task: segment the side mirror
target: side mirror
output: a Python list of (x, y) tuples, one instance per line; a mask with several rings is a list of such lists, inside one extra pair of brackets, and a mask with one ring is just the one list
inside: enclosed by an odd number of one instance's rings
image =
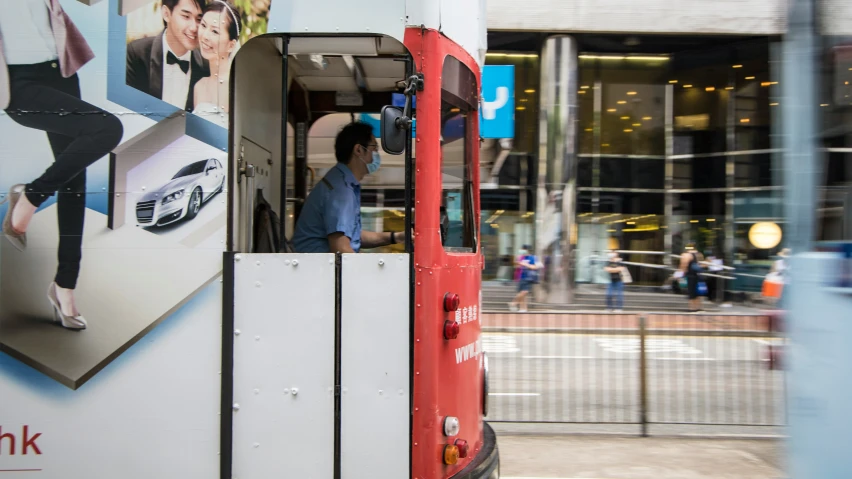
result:
[(403, 127), (400, 120), (404, 115), (403, 110), (398, 107), (387, 105), (382, 108), (380, 118), (380, 124), (381, 142), (383, 150), (392, 155), (398, 155), (403, 153), (405, 149), (405, 142), (408, 129)]

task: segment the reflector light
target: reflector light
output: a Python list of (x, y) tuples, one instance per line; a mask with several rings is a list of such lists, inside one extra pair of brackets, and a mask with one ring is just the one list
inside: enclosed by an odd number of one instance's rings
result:
[(454, 465), (458, 462), (459, 456), (459, 450), (457, 446), (453, 445), (446, 445), (444, 451), (444, 463), (448, 465)]
[(459, 323), (453, 320), (446, 320), (444, 324), (444, 338), (447, 340), (456, 339), (458, 336), (460, 331), (460, 327)]
[(466, 458), (468, 454), (469, 450), (469, 446), (467, 441), (462, 439), (458, 439), (453, 443), (458, 447), (459, 453), (459, 458)]
[(460, 427), (459, 421), (457, 417), (447, 416), (444, 420), (443, 424), (444, 434), (449, 437), (455, 436), (459, 433)]
[(460, 299), (458, 294), (452, 293), (446, 293), (444, 297), (444, 308), (446, 312), (452, 312), (456, 311), (459, 307), (460, 303)]

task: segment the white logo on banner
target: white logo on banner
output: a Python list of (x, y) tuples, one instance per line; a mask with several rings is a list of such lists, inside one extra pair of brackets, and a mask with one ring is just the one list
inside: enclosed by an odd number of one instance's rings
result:
[(503, 335), (483, 335), (482, 339), (484, 351), (487, 353), (513, 353), (521, 351), (517, 346), (516, 340), (513, 336)]
[[(647, 353), (674, 353), (695, 355), (703, 353), (702, 352), (678, 339), (646, 339), (645, 344), (645, 349)], [(617, 353), (640, 353), (640, 342), (638, 338), (594, 338), (599, 346), (606, 351)]]

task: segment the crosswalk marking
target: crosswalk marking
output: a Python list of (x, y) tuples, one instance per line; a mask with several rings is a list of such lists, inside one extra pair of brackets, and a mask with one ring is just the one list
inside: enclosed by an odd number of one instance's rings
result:
[(512, 353), (519, 352), (520, 350), (514, 337), (509, 335), (482, 335), (482, 342), (483, 348), (486, 353)]

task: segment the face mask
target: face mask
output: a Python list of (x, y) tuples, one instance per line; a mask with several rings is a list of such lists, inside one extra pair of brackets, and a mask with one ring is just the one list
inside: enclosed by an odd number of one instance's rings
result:
[(374, 174), (379, 168), (381, 164), (381, 157), (377, 151), (372, 151), (372, 162), (367, 164), (366, 163), (368, 174)]
[(368, 174), (374, 174), (379, 168), (381, 163), (381, 159), (377, 151), (372, 151), (372, 162), (368, 163), (362, 159), (360, 160), (366, 165)]

